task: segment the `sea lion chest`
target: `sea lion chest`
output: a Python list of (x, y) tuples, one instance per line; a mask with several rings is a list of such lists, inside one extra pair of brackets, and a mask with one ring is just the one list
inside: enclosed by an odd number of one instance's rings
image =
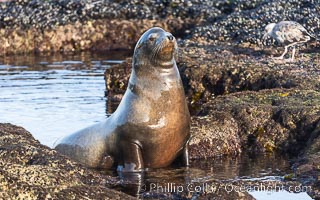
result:
[(117, 132), (120, 141), (124, 140), (138, 143), (141, 147), (144, 162), (146, 167), (159, 167), (166, 166), (173, 161), (185, 145), (189, 137), (190, 121), (190, 115), (186, 104), (184, 92), (180, 78), (177, 69), (174, 68), (163, 73), (165, 74), (159, 74), (155, 77), (151, 76), (139, 80), (135, 78), (136, 73), (132, 73), (128, 88), (120, 105), (115, 115), (119, 124)]

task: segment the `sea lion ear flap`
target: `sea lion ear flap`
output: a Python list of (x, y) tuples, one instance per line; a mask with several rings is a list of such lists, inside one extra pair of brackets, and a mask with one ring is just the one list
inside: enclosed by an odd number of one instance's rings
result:
[(143, 44), (141, 37), (136, 44), (135, 49), (137, 49), (141, 48), (141, 47)]
[(135, 49), (140, 49), (142, 47), (143, 43), (144, 42), (138, 41), (138, 43), (136, 45)]
[(142, 42), (140, 42), (136, 45), (135, 49), (138, 49), (142, 47)]

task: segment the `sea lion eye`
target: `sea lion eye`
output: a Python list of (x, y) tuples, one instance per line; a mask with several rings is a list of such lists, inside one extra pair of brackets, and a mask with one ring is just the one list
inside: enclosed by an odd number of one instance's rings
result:
[(148, 39), (151, 41), (154, 41), (156, 39), (157, 35), (155, 34), (150, 34)]

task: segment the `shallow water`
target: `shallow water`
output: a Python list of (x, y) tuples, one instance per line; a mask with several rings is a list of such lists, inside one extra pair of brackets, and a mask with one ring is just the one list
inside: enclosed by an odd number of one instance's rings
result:
[(41, 143), (51, 147), (57, 139), (87, 126), (105, 119), (107, 115), (106, 106), (104, 74), (104, 70), (130, 54), (130, 52), (107, 52), (104, 54), (57, 55), (53, 56), (17, 56), (4, 58), (0, 58), (0, 122), (8, 122), (22, 126), (32, 133)]
[[(110, 114), (105, 92), (104, 71), (108, 68), (131, 55), (131, 53), (118, 51), (99, 54), (84, 53), (75, 55), (23, 56), (0, 57), (0, 123), (7, 122), (24, 127), (37, 139), (43, 144), (52, 147), (57, 139), (83, 128), (103, 120)], [(287, 158), (277, 155), (270, 155), (252, 156), (244, 155), (237, 158), (227, 158), (221, 159), (193, 161), (189, 169), (174, 167), (147, 171), (143, 177), (138, 178), (138, 185), (126, 184), (118, 189), (130, 194), (136, 195), (151, 190), (155, 184), (165, 185), (172, 182), (178, 186), (187, 182), (205, 182), (213, 180), (230, 180), (234, 181), (259, 180), (281, 180), (285, 174), (292, 173)], [(251, 194), (259, 199), (275, 199), (276, 197), (263, 193), (256, 192)], [(301, 195), (300, 199), (308, 199), (308, 196)], [(284, 197), (290, 197), (287, 193), (283, 192)]]
[[(163, 197), (162, 194), (166, 192), (177, 194), (176, 199), (187, 194), (191, 197), (195, 199), (199, 193), (205, 192), (210, 192), (217, 187), (222, 190), (228, 193), (234, 191), (246, 191), (254, 197), (259, 200), (290, 199), (309, 200), (310, 196), (306, 192), (311, 192), (313, 188), (301, 186), (298, 188), (288, 188), (283, 181), (285, 175), (293, 172), (287, 158), (281, 155), (271, 154), (264, 154), (251, 156), (245, 152), (242, 156), (231, 158), (219, 158), (207, 160), (200, 160), (192, 161), (189, 168), (174, 167), (158, 169), (149, 169), (143, 174), (136, 174), (124, 177), (123, 180), (131, 180), (115, 188), (116, 189), (138, 197), (150, 196), (157, 198)], [(253, 187), (252, 182), (265, 183), (260, 187)], [(116, 172), (109, 172), (108, 175), (116, 175)]]

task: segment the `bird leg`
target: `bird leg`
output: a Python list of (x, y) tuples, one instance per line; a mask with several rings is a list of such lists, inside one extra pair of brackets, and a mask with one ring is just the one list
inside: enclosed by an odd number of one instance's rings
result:
[(284, 55), (286, 54), (288, 50), (288, 46), (285, 46), (285, 50), (282, 55), (278, 57), (274, 57), (274, 59), (283, 59)]
[(295, 50), (295, 46), (293, 46), (292, 53), (291, 61), (294, 61), (294, 57), (296, 49)]

